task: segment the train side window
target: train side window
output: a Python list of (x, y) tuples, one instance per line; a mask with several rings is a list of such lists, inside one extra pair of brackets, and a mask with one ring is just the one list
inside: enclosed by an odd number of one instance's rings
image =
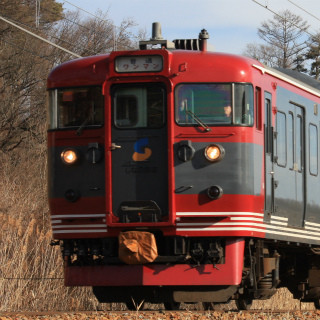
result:
[(277, 163), (279, 166), (286, 167), (287, 161), (287, 145), (286, 140), (287, 142), (286, 118), (286, 114), (282, 112), (277, 112), (276, 123), (277, 138), (276, 139), (276, 149)]
[(287, 160), (289, 169), (293, 170), (294, 156), (294, 117), (292, 112), (289, 112), (288, 119), (288, 130), (287, 149)]
[(309, 128), (309, 164), (310, 174), (315, 176), (318, 175), (318, 130), (316, 125), (310, 123)]
[(271, 115), (271, 100), (267, 98), (265, 100), (265, 130), (266, 128), (265, 135), (265, 152), (271, 154), (273, 150), (273, 137)]
[(300, 115), (298, 115), (296, 119), (296, 168), (300, 173), (302, 170), (302, 156), (303, 158), (302, 149), (302, 136), (303, 138), (302, 129), (302, 119)]
[(258, 130), (262, 130), (262, 119), (261, 114), (262, 116), (261, 98), (261, 89), (260, 87), (256, 87), (255, 90), (255, 101), (256, 119), (256, 127)]

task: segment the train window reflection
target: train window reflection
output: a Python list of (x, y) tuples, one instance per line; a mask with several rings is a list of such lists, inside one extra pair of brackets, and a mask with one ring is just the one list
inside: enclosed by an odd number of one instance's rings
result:
[(310, 174), (315, 175), (315, 177), (318, 173), (318, 135), (317, 128), (315, 125), (311, 124), (309, 126), (309, 157), (310, 165), (309, 163), (310, 170)]
[(277, 130), (276, 149), (277, 163), (279, 166), (286, 167), (287, 161), (287, 140), (286, 131), (287, 133), (286, 124), (286, 114), (282, 112), (278, 112), (276, 118), (276, 132)]
[(114, 109), (114, 123), (117, 128), (158, 128), (163, 126), (164, 122), (164, 101), (165, 97), (164, 90), (161, 86), (156, 85), (134, 86), (129, 86), (117, 86), (113, 93)]
[(57, 89), (57, 127), (62, 128), (101, 125), (103, 124), (103, 118), (104, 108), (103, 97), (101, 87), (81, 87), (77, 88)]
[(253, 125), (253, 89), (251, 85), (247, 84), (201, 83), (195, 83), (191, 84), (182, 84), (178, 85), (175, 91), (175, 115), (176, 121), (179, 125), (188, 126), (199, 126), (197, 119), (207, 125)]

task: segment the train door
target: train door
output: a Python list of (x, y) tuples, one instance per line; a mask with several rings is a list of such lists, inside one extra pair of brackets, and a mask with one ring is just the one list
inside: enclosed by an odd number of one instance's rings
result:
[(112, 114), (113, 120), (111, 134), (112, 143), (111, 147), (112, 167), (112, 209), (114, 214), (119, 217), (120, 222), (155, 222), (160, 221), (162, 216), (168, 214), (168, 157), (165, 98), (165, 87), (159, 84), (129, 85), (123, 84), (112, 87), (112, 97), (113, 101)]
[(265, 119), (264, 132), (265, 140), (264, 138), (265, 164), (265, 220), (266, 222), (270, 221), (271, 214), (274, 210), (274, 170), (273, 165), (274, 167), (273, 156), (273, 132), (274, 130), (272, 124), (272, 96), (269, 92), (265, 92)]
[(305, 129), (304, 110), (302, 107), (291, 102), (290, 105), (290, 111), (294, 115), (293, 144), (293, 165), (291, 170), (294, 172), (295, 180), (295, 204), (294, 209), (289, 215), (288, 225), (298, 227), (303, 227), (304, 222), (305, 210)]
[(274, 163), (274, 176), (276, 180), (274, 182), (274, 215), (280, 217), (283, 224), (287, 224), (282, 218), (287, 219), (288, 226), (302, 227), (305, 213), (305, 177), (304, 154), (305, 150), (304, 135), (304, 113), (303, 108), (290, 102), (280, 99), (279, 106), (276, 116), (276, 131)]

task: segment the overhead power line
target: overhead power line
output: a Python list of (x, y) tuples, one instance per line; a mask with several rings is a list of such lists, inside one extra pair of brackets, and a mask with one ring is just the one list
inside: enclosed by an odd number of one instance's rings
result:
[(50, 45), (51, 45), (59, 49), (68, 53), (73, 56), (78, 57), (76, 58), (81, 58), (81, 56), (58, 45), (36, 34), (14, 23), (7, 19), (2, 16), (0, 16), (0, 20), (1, 20), (23, 31), (34, 37), (43, 41)]
[[(78, 9), (100, 20), (108, 23), (108, 21), (80, 7), (70, 2), (70, 1), (65, 0), (62, 2), (65, 2)], [(113, 31), (113, 35), (114, 43), (113, 45), (115, 52), (117, 49), (116, 30), (116, 29), (120, 29), (120, 27), (115, 26), (112, 22)]]
[[(28, 28), (30, 30), (28, 31), (34, 30), (36, 31), (37, 29), (25, 23), (19, 22), (15, 20), (11, 19), (10, 20), (10, 21), (20, 26), (20, 27), (24, 27), (23, 26)], [(62, 42), (71, 46), (75, 47), (75, 44), (74, 44), (70, 42), (55, 36), (51, 35), (50, 36), (51, 38), (56, 39)], [(52, 13), (52, 11), (45, 10), (47, 11)], [(4, 18), (9, 19), (9, 18), (5, 16)], [(95, 52), (94, 54), (96, 54)]]
[[(282, 19), (284, 19), (281, 15), (272, 10), (266, 5), (264, 5), (255, 0), (251, 0), (254, 2), (264, 8), (271, 12), (275, 15)], [(302, 30), (297, 24), (293, 23), (291, 24), (296, 27), (298, 29), (308, 34), (310, 37), (315, 38), (315, 35), (312, 34), (306, 30)]]
[(320, 21), (320, 19), (314, 15), (303, 8), (292, 1), (290, 0), (287, 1), (289, 2), (298, 8), (311, 16), (317, 20)]
[(105, 20), (98, 16), (91, 13), (92, 12), (87, 11), (84, 9), (78, 6), (73, 4), (70, 2), (66, 0), (62, 1), (65, 2), (86, 13), (98, 19), (105, 21)]
[(51, 62), (55, 63), (55, 61), (51, 59), (48, 58), (48, 57), (40, 55), (36, 53), (35, 52), (22, 47), (15, 44), (14, 43), (7, 40), (3, 39), (3, 41), (13, 47), (19, 48), (21, 50), (29, 53), (42, 59), (45, 59)]

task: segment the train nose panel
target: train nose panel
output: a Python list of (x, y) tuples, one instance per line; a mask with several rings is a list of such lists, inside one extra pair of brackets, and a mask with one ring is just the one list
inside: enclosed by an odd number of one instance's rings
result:
[[(112, 208), (113, 214), (119, 217), (120, 222), (126, 223), (131, 222), (157, 222), (161, 221), (161, 217), (168, 215), (168, 184), (167, 135), (163, 128), (161, 133), (155, 134), (155, 132), (145, 132), (144, 137), (132, 137), (137, 132), (123, 131), (114, 133), (113, 138), (115, 138), (117, 145), (121, 145), (121, 148), (112, 151)], [(146, 145), (137, 147), (136, 146), (143, 143), (141, 141)]]

